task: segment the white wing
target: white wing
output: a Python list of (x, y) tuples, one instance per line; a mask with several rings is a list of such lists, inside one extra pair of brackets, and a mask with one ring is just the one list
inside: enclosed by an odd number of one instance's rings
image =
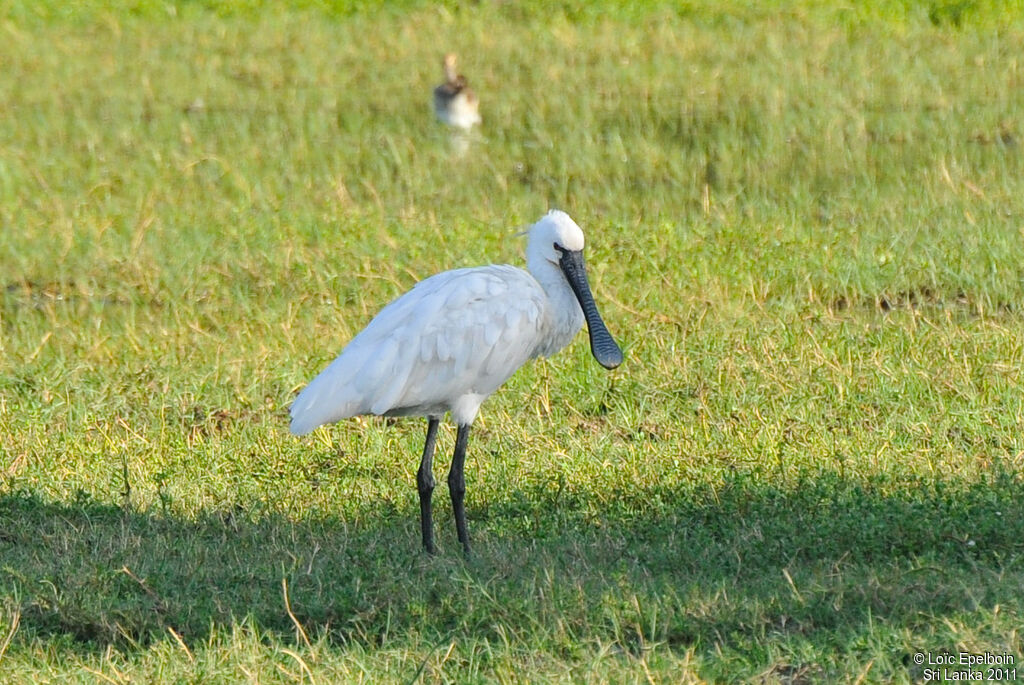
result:
[(512, 266), (492, 266), (443, 272), (418, 283), (412, 290), (390, 303), (347, 345), (340, 355), (301, 392), (291, 407), (291, 432), (302, 435), (323, 424), (360, 414), (399, 414), (438, 415), (448, 411), (455, 400), (465, 394), (489, 395), (532, 356), (548, 324), (546, 316), (547, 295), (531, 274)]

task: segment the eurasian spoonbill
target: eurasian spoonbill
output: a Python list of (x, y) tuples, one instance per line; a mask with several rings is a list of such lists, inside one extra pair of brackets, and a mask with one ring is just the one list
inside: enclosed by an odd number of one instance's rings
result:
[(456, 71), (456, 54), (449, 53), (444, 56), (442, 64), (445, 77), (445, 82), (436, 87), (433, 92), (435, 113), (438, 119), (448, 125), (468, 132), (476, 124), (481, 124), (478, 98), (469, 86), (465, 77)]
[(449, 411), (458, 429), (448, 481), (459, 541), (468, 555), (470, 549), (464, 511), (464, 459), (470, 428), (483, 401), (530, 358), (550, 356), (569, 344), (586, 319), (593, 357), (604, 367), (612, 370), (623, 361), (622, 353), (599, 314), (589, 286), (583, 259), (584, 233), (566, 213), (553, 209), (530, 228), (526, 254), (528, 271), (505, 264), (450, 270), (427, 278), (386, 306), (298, 396), (291, 407), (291, 432), (301, 436), (322, 425), (358, 415), (421, 416), (428, 418), (426, 440), (416, 480), (420, 499), (422, 541), (427, 553), (434, 553), (431, 498), (435, 482), (431, 471), (439, 420)]

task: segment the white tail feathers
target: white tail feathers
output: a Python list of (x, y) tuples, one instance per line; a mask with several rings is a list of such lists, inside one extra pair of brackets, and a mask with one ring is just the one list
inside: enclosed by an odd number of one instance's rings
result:
[(401, 347), (393, 336), (380, 341), (370, 341), (366, 338), (353, 340), (345, 350), (298, 395), (290, 410), (292, 420), (290, 428), (295, 435), (303, 435), (322, 425), (365, 413), (383, 414), (392, 408), (403, 392), (409, 375), (410, 363), (400, 364)]

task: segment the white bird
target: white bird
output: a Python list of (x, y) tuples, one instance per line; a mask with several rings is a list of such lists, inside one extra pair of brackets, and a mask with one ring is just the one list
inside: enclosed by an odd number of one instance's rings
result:
[(437, 86), (433, 92), (435, 114), (440, 121), (448, 125), (469, 132), (474, 125), (481, 123), (478, 98), (469, 86), (465, 77), (456, 71), (456, 54), (449, 53), (444, 56), (442, 64), (445, 77), (445, 82)]
[(446, 271), (427, 278), (386, 306), (298, 396), (291, 407), (291, 432), (301, 436), (322, 425), (358, 415), (423, 416), (428, 419), (427, 436), (417, 477), (421, 508), (422, 541), (427, 553), (434, 553), (431, 497), (434, 486), (432, 461), (438, 422), (449, 411), (459, 430), (448, 480), (459, 539), (467, 555), (470, 551), (464, 508), (464, 458), (470, 428), (483, 401), (529, 359), (550, 356), (566, 346), (587, 321), (592, 354), (601, 365), (611, 370), (623, 361), (622, 353), (600, 317), (588, 284), (583, 257), (584, 233), (566, 213), (553, 209), (531, 227), (526, 252), (528, 271), (504, 264)]

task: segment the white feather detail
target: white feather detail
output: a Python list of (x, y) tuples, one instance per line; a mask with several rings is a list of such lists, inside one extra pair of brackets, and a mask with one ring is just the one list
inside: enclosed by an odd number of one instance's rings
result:
[(528, 271), (505, 265), (447, 271), (424, 280), (385, 307), (300, 394), (292, 406), (292, 431), (302, 435), (317, 426), (359, 414), (428, 413), (448, 410), (466, 390), (484, 397), (492, 393), (524, 362), (535, 355), (548, 324), (546, 291)]

